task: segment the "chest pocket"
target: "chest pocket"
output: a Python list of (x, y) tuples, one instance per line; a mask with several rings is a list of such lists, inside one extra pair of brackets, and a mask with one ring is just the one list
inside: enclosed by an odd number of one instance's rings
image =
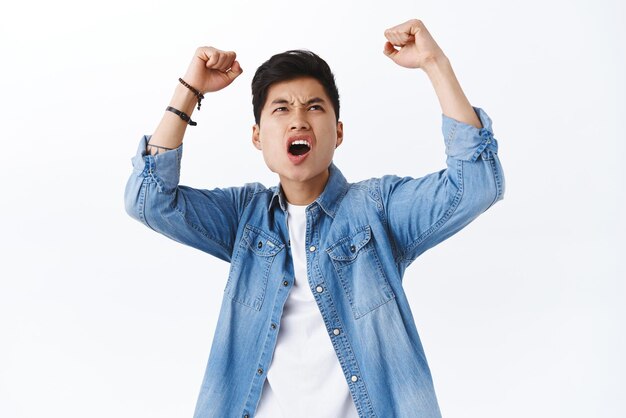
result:
[(388, 283), (383, 270), (372, 239), (370, 226), (360, 228), (353, 234), (338, 241), (326, 250), (339, 277), (356, 319), (360, 318), (395, 297)]
[(260, 310), (264, 299), (268, 279), (271, 267), (276, 255), (283, 249), (284, 245), (278, 239), (259, 229), (250, 225), (246, 225), (242, 236), (236, 248), (236, 252), (231, 262), (231, 268), (225, 290), (226, 294), (233, 300), (256, 310)]

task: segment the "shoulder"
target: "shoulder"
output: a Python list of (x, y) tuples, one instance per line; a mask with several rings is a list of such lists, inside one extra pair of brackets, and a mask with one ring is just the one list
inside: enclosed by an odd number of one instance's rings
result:
[(257, 182), (250, 182), (252, 183), (247, 183), (242, 186), (242, 189), (245, 190), (245, 195), (246, 193), (248, 203), (251, 201), (270, 201), (276, 190), (276, 186), (271, 187), (267, 187), (261, 183)]

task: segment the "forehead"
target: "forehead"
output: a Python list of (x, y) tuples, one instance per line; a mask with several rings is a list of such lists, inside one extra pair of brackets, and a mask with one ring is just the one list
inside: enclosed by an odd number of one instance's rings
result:
[(267, 99), (265, 104), (266, 106), (276, 100), (285, 100), (289, 103), (302, 104), (313, 98), (321, 98), (327, 102), (331, 102), (321, 83), (313, 77), (301, 77), (295, 79), (279, 82), (271, 85), (268, 90)]

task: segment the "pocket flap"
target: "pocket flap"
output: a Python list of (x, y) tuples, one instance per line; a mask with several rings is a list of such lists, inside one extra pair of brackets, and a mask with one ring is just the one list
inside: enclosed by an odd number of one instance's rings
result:
[(274, 237), (257, 228), (246, 224), (243, 236), (240, 245), (249, 247), (254, 253), (260, 256), (273, 256), (280, 252), (284, 245)]
[(331, 246), (326, 251), (332, 259), (340, 261), (350, 261), (355, 259), (360, 249), (366, 245), (371, 240), (371, 230), (369, 225), (359, 228), (357, 232), (350, 236), (343, 238)]

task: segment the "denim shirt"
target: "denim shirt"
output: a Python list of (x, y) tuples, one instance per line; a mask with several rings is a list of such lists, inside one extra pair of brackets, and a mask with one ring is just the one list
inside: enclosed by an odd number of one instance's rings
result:
[[(340, 171), (331, 163), (329, 180), (322, 194), (306, 208), (306, 243), (308, 283), (316, 301), (360, 418), (412, 417), (433, 418), (441, 416), (426, 358), (402, 284), (404, 270), (420, 254), (457, 232), (503, 196), (504, 181), (489, 118), (481, 109), (474, 108), (484, 127), (480, 129), (443, 116), (443, 128), (447, 158), (447, 169), (417, 179), (390, 175), (349, 184)], [(178, 185), (183, 146), (153, 157), (145, 152), (148, 137), (143, 137), (133, 161), (134, 170), (127, 184), (125, 195), (127, 213), (154, 230), (231, 263), (210, 355), (195, 411), (195, 418), (254, 417), (280, 329), (283, 307), (294, 281), (294, 274), (287, 223), (286, 201), (279, 186), (268, 188), (256, 183), (232, 188), (201, 190)]]

